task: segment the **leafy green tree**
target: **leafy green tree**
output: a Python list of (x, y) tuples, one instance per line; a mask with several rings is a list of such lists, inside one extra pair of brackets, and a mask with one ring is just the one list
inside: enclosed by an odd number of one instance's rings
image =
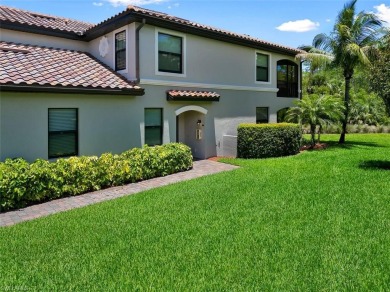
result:
[[(316, 142), (315, 139), (315, 135), (317, 126), (321, 127), (327, 124), (331, 124), (340, 120), (343, 115), (344, 107), (340, 99), (332, 96), (326, 95), (319, 95), (314, 94), (303, 97), (303, 99), (295, 101), (296, 106), (290, 108), (287, 112), (287, 120), (292, 121), (296, 121), (297, 118), (300, 124), (308, 124), (310, 127), (311, 141), (311, 145), (314, 146)], [(319, 133), (320, 136), (320, 130)]]
[(317, 94), (321, 95), (322, 94), (331, 95), (339, 97), (342, 97), (343, 93), (342, 89), (343, 85), (343, 81), (338, 78), (339, 70), (330, 68), (325, 68), (318, 70), (312, 74), (304, 74), (303, 81), (303, 86), (306, 90), (303, 93), (303, 95), (308, 94)]
[(362, 12), (356, 14), (356, 4), (357, 0), (351, 0), (345, 4), (344, 8), (340, 11), (338, 15), (332, 31), (329, 35), (323, 34), (318, 34), (313, 41), (313, 47), (309, 48), (306, 47), (307, 53), (298, 54), (297, 58), (308, 60), (316, 64), (323, 63), (331, 64), (342, 69), (343, 75), (345, 82), (344, 109), (344, 114), (342, 124), (342, 132), (338, 143), (344, 143), (349, 113), (350, 98), (351, 80), (353, 76), (355, 68), (359, 65), (366, 66), (370, 64), (369, 57), (375, 49), (375, 45), (382, 32), (383, 24), (374, 14)]
[(382, 99), (378, 97), (375, 93), (368, 93), (365, 89), (361, 89), (358, 91), (353, 90), (351, 96), (350, 111), (348, 123), (353, 124), (357, 124), (378, 125), (386, 123), (387, 117), (385, 107)]
[(378, 57), (373, 60), (372, 65), (369, 72), (369, 76), (370, 88), (380, 96), (383, 100), (386, 106), (387, 113), (390, 117), (390, 30), (383, 39), (381, 48), (379, 52)]

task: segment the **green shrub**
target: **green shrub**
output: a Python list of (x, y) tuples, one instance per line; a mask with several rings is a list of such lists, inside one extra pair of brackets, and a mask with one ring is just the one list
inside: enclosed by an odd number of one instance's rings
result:
[(240, 158), (261, 158), (285, 156), (297, 154), (300, 150), (301, 132), (299, 125), (286, 123), (279, 123), (277, 124), (240, 124), (238, 128), (237, 149), (237, 156)]
[(0, 164), (0, 211), (23, 207), (35, 203), (57, 198), (76, 195), (113, 186), (117, 186), (159, 176), (164, 176), (192, 168), (192, 157), (190, 148), (184, 144), (176, 143), (170, 143), (162, 146), (135, 148), (118, 155), (107, 153), (103, 154), (99, 157), (72, 157), (65, 159), (59, 159), (53, 163), (40, 159), (30, 164), (21, 158), (15, 159), (8, 159)]

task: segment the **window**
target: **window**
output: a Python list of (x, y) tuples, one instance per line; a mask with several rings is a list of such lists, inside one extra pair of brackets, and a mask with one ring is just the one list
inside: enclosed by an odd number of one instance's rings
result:
[(78, 155), (78, 109), (48, 109), (48, 123), (49, 127), (48, 140), (48, 151), (49, 149), (48, 157), (53, 158), (71, 156)]
[(183, 74), (183, 41), (182, 37), (174, 36), (159, 32), (158, 35), (158, 71), (163, 72)]
[(126, 31), (123, 31), (116, 34), (115, 35), (115, 71), (127, 69), (126, 68)]
[(257, 124), (262, 123), (267, 123), (269, 122), (268, 113), (268, 107), (257, 107), (256, 110), (256, 122)]
[(145, 111), (145, 144), (150, 145), (148, 146), (161, 145), (162, 143), (162, 109), (160, 108), (146, 108)]
[(256, 53), (256, 81), (267, 82), (269, 82), (269, 56), (264, 54), (258, 53)]
[(282, 60), (277, 62), (277, 86), (279, 90), (277, 94), (278, 97), (298, 97), (298, 65), (291, 61), (287, 60)]

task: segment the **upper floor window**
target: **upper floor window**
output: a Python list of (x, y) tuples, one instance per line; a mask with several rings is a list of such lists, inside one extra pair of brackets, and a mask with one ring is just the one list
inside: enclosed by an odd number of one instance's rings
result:
[(161, 72), (175, 73), (182, 74), (183, 72), (183, 38), (181, 37), (159, 32), (158, 35), (158, 71)]
[(126, 31), (122, 31), (116, 34), (115, 35), (115, 71), (127, 69), (126, 68)]
[(78, 155), (78, 109), (74, 108), (65, 109), (57, 108), (52, 108), (48, 110), (48, 123), (49, 127), (48, 132), (48, 157), (51, 158), (64, 157)]
[(258, 53), (256, 53), (256, 81), (267, 82), (269, 82), (269, 56), (264, 54)]
[(278, 97), (298, 97), (298, 65), (292, 61), (286, 60), (281, 60), (277, 62), (277, 86), (279, 90), (277, 94)]

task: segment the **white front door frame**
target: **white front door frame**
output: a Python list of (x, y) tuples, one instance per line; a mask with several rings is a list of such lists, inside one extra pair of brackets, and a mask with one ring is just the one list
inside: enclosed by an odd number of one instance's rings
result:
[(193, 105), (189, 105), (191, 106), (185, 106), (180, 108), (175, 111), (176, 116), (178, 116), (183, 113), (187, 111), (196, 111), (201, 113), (205, 115), (207, 114), (208, 110), (202, 107)]

